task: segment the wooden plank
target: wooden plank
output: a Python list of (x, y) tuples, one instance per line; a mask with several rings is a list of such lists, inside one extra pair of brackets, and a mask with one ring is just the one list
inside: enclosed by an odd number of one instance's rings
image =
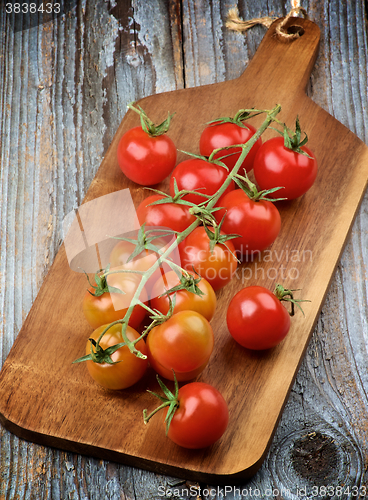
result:
[[(365, 239), (366, 229), (367, 197), (365, 197), (352, 230), (351, 237), (343, 254), (309, 347), (284, 414), (278, 433), (270, 452), (270, 459), (281, 447), (283, 456), (296, 460), (291, 454), (293, 447), (286, 448), (287, 437), (297, 429), (301, 438), (320, 423), (327, 433), (343, 432), (346, 447), (351, 450), (351, 462), (344, 470), (358, 471), (357, 477), (350, 479), (350, 484), (368, 484), (364, 468), (367, 458), (365, 415), (367, 407), (365, 371), (359, 361), (366, 351), (364, 339), (366, 335), (365, 308), (367, 256)], [(332, 2), (327, 4), (309, 2), (308, 11), (313, 19), (321, 19), (321, 40), (319, 56), (308, 89), (308, 96), (350, 128), (367, 143), (368, 139), (364, 109), (366, 100), (367, 77), (366, 38), (364, 30), (354, 28), (356, 18), (365, 19), (364, 4)], [(286, 485), (286, 479), (299, 485), (304, 481), (311, 485), (320, 483), (318, 457), (313, 455), (309, 474), (299, 475), (284, 463), (277, 466), (270, 460), (267, 464), (278, 486)], [(330, 472), (327, 467), (326, 476), (331, 484), (337, 484), (339, 478), (329, 476)], [(303, 464), (303, 459), (299, 455), (298, 461)]]
[[(80, 203), (101, 161), (104, 151), (104, 134), (114, 130), (125, 112), (127, 103), (143, 95), (161, 91), (147, 75), (148, 62), (139, 59), (139, 65), (132, 64), (139, 50), (151, 56), (139, 36), (138, 28), (124, 23), (124, 29), (139, 42), (129, 49), (133, 60), (120, 53), (120, 42), (113, 43), (121, 34), (117, 20), (108, 13), (105, 2), (89, 2), (89, 9), (82, 0), (75, 15), (59, 19), (57, 23), (14, 34), (6, 23), (6, 16), (1, 8), (1, 48), (0, 52), (2, 77), (0, 83), (3, 115), (0, 122), (2, 143), (1, 172), (2, 179), (1, 228), (1, 336), (0, 348), (3, 363), (46, 275), (62, 240), (61, 223), (65, 214)], [(110, 465), (105, 475), (98, 460), (74, 459), (73, 455), (21, 441), (1, 427), (1, 466), (0, 497), (31, 494), (33, 498), (65, 498), (79, 493), (81, 487), (91, 488), (90, 498), (100, 489), (93, 478), (101, 476), (102, 482), (100, 498), (108, 491), (114, 492)], [(142, 26), (166, 26), (166, 33), (172, 38), (162, 41), (169, 48), (174, 42), (173, 34), (176, 26), (166, 24), (166, 13), (155, 10), (156, 17), (145, 16), (142, 1), (138, 5)], [(148, 482), (139, 472), (132, 471), (126, 475), (135, 483), (138, 491)], [(110, 110), (106, 105), (106, 93), (116, 88), (117, 104)], [(22, 141), (26, 141), (26, 153), (18, 160), (14, 143), (22, 146)], [(154, 72), (161, 74), (166, 61), (155, 60)], [(82, 486), (75, 486), (75, 469), (81, 470)], [(21, 110), (26, 118), (26, 130), (15, 113)], [(28, 171), (28, 182), (20, 184), (16, 178)], [(169, 74), (173, 89), (178, 78)], [(113, 85), (107, 80), (108, 74), (113, 75)], [(87, 479), (92, 469), (92, 483)], [(123, 478), (125, 473), (119, 472), (116, 477)], [(23, 139), (18, 138), (24, 127)], [(26, 89), (21, 92), (20, 81)], [(16, 206), (24, 208), (16, 213)], [(64, 132), (68, 142), (63, 142)], [(132, 490), (128, 484), (127, 495)]]
[[(365, 458), (367, 454), (365, 424), (367, 409), (365, 396), (364, 361), (361, 353), (365, 352), (365, 281), (367, 261), (365, 235), (367, 222), (365, 198), (336, 278), (332, 284), (329, 296), (287, 406), (270, 453), (271, 458), (285, 437), (297, 426), (302, 434), (305, 423), (313, 425), (317, 415), (337, 426), (359, 443)], [(3, 141), (11, 127), (17, 136), (17, 123), (9, 117), (12, 91), (19, 101), (19, 89), (11, 91), (13, 74), (9, 69), (19, 55), (19, 41), (9, 34), (1, 38), (0, 61), (7, 60), (1, 80), (2, 109), (6, 110), (0, 122), (2, 142), (2, 202), (5, 196), (9, 201), (7, 221), (2, 217), (1, 304), (3, 319), (5, 310), (6, 324), (2, 329), (2, 360), (8, 352), (59, 245), (61, 220), (68, 210), (57, 204), (53, 182), (49, 193), (41, 180), (36, 185), (40, 204), (61, 212), (51, 226), (41, 220), (45, 210), (37, 207), (37, 200), (25, 205), (25, 213), (34, 213), (33, 246), (25, 245), (21, 251), (20, 243), (29, 236), (29, 227), (21, 221), (17, 224), (17, 241), (12, 234), (14, 197), (21, 197), (22, 189), (26, 190), (25, 201), (29, 200), (30, 185), (19, 186), (18, 193), (9, 194), (16, 184), (7, 183), (4, 165), (11, 144)], [(123, 496), (141, 498), (157, 495), (159, 485), (167, 487), (170, 479), (111, 463), (62, 452), (24, 442), (1, 428), (1, 494), (13, 497), (16, 493), (34, 498), (101, 497), (119, 498)], [(367, 78), (365, 29), (360, 20), (365, 18), (364, 2), (302, 2), (322, 30), (320, 53), (307, 92), (314, 100), (368, 142), (365, 119)], [(70, 157), (72, 166), (77, 160), (80, 172), (76, 204), (81, 199), (99, 163), (99, 157), (88, 153), (87, 147), (81, 151), (80, 146), (100, 138), (99, 125), (88, 117), (94, 106), (87, 103), (94, 98), (89, 94), (89, 83), (99, 76), (92, 63), (100, 64), (97, 50), (87, 66), (82, 63), (87, 52), (94, 51), (94, 46), (84, 44), (83, 35), (89, 28), (93, 8), (86, 12), (83, 1), (78, 11), (77, 25), (80, 29), (79, 38), (75, 38), (75, 25), (69, 21), (65, 30), (65, 38), (71, 40), (67, 50), (74, 52), (73, 39), (80, 54), (81, 66), (73, 87), (69, 86), (68, 93), (75, 96), (75, 137), (79, 137), (78, 152)], [(218, 57), (225, 57), (226, 79), (239, 75), (247, 63), (248, 54), (253, 54), (265, 30), (260, 26), (247, 35), (239, 35), (222, 30), (222, 51)], [(64, 37), (50, 36), (43, 30), (31, 53), (33, 64), (29, 79), (39, 74), (50, 83), (55, 67), (63, 61), (60, 57), (50, 61), (41, 69), (42, 58), (52, 43), (55, 58)], [(112, 72), (113, 76), (108, 91), (115, 86), (119, 90), (117, 107), (105, 108), (104, 120), (118, 124), (125, 107), (123, 95), (132, 91), (131, 80), (124, 80), (123, 70)], [(290, 468), (276, 471), (267, 461), (261, 471), (247, 486), (265, 493), (272, 486), (281, 486), (286, 474), (290, 474)], [(22, 307), (15, 308), (12, 281), (14, 261), (20, 257), (31, 262), (23, 282), (32, 284), (31, 290), (16, 289), (16, 298), (23, 299)], [(244, 9), (253, 8), (252, 15), (284, 15), (288, 7), (287, 2), (282, 10), (279, 2), (239, 2), (240, 11), (244, 18), (250, 17)], [(49, 96), (54, 89), (46, 87), (45, 112), (41, 106), (29, 115), (38, 117), (38, 135), (42, 129), (45, 138), (53, 123), (48, 120), (52, 104), (64, 96), (60, 91), (51, 103)], [(125, 59), (119, 55), (124, 46), (118, 43), (114, 49), (114, 65), (130, 69)], [(43, 160), (52, 165), (52, 152), (50, 145), (58, 136), (49, 134), (52, 140), (41, 142), (45, 149)], [(136, 80), (136, 91), (149, 81), (142, 66)], [(221, 1), (221, 19), (213, 19), (214, 24), (223, 22), (225, 11), (234, 4)], [(357, 393), (344, 390), (345, 377), (359, 389)], [(102, 37), (105, 27), (113, 28), (114, 18), (109, 25), (99, 20), (92, 20), (99, 26)], [(144, 21), (153, 38), (156, 25), (147, 17)], [(196, 22), (192, 23), (193, 29), (201, 30), (200, 11)], [(343, 80), (340, 76), (344, 71), (352, 74), (352, 79)], [(348, 369), (342, 373), (336, 355)], [(47, 179), (45, 168), (36, 179)], [(7, 163), (15, 171), (22, 163)], [(20, 57), (25, 61), (29, 55), (24, 51)], [(7, 209), (3, 202), (0, 209), (4, 215)], [(24, 98), (20, 105), (27, 107), (28, 103)], [(201, 57), (212, 59), (212, 52)], [(102, 98), (98, 84), (95, 92)], [(231, 491), (227, 498), (238, 497)], [(18, 275), (22, 275), (22, 266), (18, 266)], [(35, 89), (30, 85), (29, 98)], [(43, 155), (39, 140), (38, 152)], [(4, 265), (7, 260), (6, 281)], [(167, 21), (160, 21), (160, 28)], [(3, 244), (7, 233), (7, 245)], [(1, 27), (5, 25), (3, 15)], [(52, 167), (50, 177), (54, 179)], [(84, 115), (82, 101), (86, 111)]]

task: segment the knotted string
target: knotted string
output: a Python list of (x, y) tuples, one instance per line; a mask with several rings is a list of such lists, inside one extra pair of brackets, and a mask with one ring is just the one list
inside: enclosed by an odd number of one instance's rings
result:
[[(234, 31), (240, 32), (245, 31), (254, 26), (259, 24), (269, 28), (271, 25), (277, 18), (272, 18), (267, 16), (260, 18), (256, 18), (245, 21), (239, 18), (239, 13), (236, 7), (229, 10), (228, 13), (226, 23), (226, 27)], [(292, 8), (288, 14), (280, 22), (276, 27), (276, 32), (278, 36), (287, 41), (295, 39), (300, 36), (300, 32), (290, 33), (284, 28), (290, 17), (294, 17), (301, 13), (305, 19), (308, 19), (307, 11), (299, 5)]]

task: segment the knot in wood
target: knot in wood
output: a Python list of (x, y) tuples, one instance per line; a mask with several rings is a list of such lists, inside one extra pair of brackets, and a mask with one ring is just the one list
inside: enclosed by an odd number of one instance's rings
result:
[(296, 441), (292, 450), (291, 455), (293, 466), (296, 472), (301, 476), (312, 480), (317, 484), (325, 484), (329, 476), (334, 475), (339, 460), (337, 448), (333, 438), (318, 432), (310, 432)]
[[(294, 500), (298, 498), (321, 498), (315, 495), (316, 491), (324, 491), (328, 486), (335, 489), (343, 486), (348, 489), (360, 485), (364, 472), (364, 463), (362, 455), (357, 444), (342, 426), (340, 430), (322, 421), (288, 433), (283, 439), (274, 443), (270, 453), (269, 466), (275, 485), (279, 491), (286, 492), (283, 500)], [(342, 500), (342, 498), (333, 495), (333, 499)]]

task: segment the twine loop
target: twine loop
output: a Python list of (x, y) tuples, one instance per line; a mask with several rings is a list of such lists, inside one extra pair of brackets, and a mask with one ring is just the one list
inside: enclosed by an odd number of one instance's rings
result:
[[(255, 18), (245, 21), (239, 18), (239, 13), (237, 7), (229, 9), (226, 22), (226, 27), (234, 31), (241, 32), (246, 31), (250, 28), (256, 25), (263, 25), (268, 29), (274, 21), (279, 18), (272, 18), (267, 16), (259, 18)], [(301, 35), (298, 29), (294, 32), (288, 32), (285, 27), (290, 17), (296, 17), (300, 12), (306, 20), (308, 17), (307, 10), (300, 6), (292, 8), (289, 12), (277, 25), (275, 29), (277, 35), (284, 41), (290, 41), (300, 37)]]

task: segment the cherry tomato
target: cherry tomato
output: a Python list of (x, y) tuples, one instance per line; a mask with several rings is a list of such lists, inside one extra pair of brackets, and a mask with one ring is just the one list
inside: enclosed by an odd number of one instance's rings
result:
[[(200, 277), (200, 281), (196, 285), (202, 293), (202, 296), (184, 289), (174, 292), (170, 294), (171, 300), (175, 292), (175, 304), (173, 311), (174, 313), (185, 310), (189, 310), (196, 311), (201, 314), (210, 322), (213, 317), (215, 312), (217, 299), (214, 291), (212, 287), (206, 279)], [(176, 287), (180, 284), (180, 280), (175, 271), (170, 271), (157, 280), (152, 289), (150, 303), (151, 307), (158, 310), (163, 314), (167, 314), (169, 310), (170, 304), (169, 298), (166, 292), (172, 288)], [(194, 279), (199, 278), (192, 272), (188, 272)]]
[[(175, 196), (174, 183), (175, 178), (179, 190), (198, 190), (198, 192), (207, 195), (214, 195), (226, 180), (228, 173), (225, 168), (198, 158), (186, 160), (178, 164), (173, 171), (170, 180), (170, 192), (171, 196)], [(195, 194), (187, 194), (182, 198), (193, 203), (198, 204), (207, 201), (205, 197)], [(233, 180), (225, 191), (226, 193), (234, 189), (235, 185)]]
[(117, 150), (117, 157), (120, 168), (125, 175), (131, 180), (141, 185), (147, 186), (156, 184), (164, 180), (171, 172), (176, 165), (177, 151), (174, 142), (165, 134), (153, 137), (148, 134), (140, 127), (134, 127), (126, 132), (122, 137), (119, 142)]
[(257, 183), (262, 190), (269, 189), (280, 186), (284, 188), (277, 191), (277, 196), (291, 200), (299, 197), (306, 193), (314, 183), (317, 175), (318, 167), (316, 158), (310, 149), (303, 145), (300, 149), (307, 153), (309, 157), (285, 147), (283, 137), (275, 137), (266, 141), (258, 151), (254, 163), (254, 175)]
[[(179, 248), (182, 266), (185, 270), (190, 271), (194, 270), (209, 282), (215, 291), (226, 285), (232, 278), (237, 268), (237, 259), (235, 255), (235, 249), (233, 244), (233, 240), (229, 240), (224, 243), (216, 243), (211, 254), (210, 247), (210, 240), (203, 226), (199, 226), (191, 233), (187, 237)], [(222, 231), (220, 235), (225, 235)]]
[[(120, 319), (123, 319), (130, 305), (132, 299), (140, 283), (141, 277), (130, 273), (120, 273), (107, 276), (107, 283), (109, 287), (115, 287), (125, 293), (111, 292), (107, 291), (98, 296), (92, 295), (95, 291), (94, 287), (89, 287), (86, 292), (83, 299), (82, 306), (83, 312), (88, 323), (94, 328), (110, 323)], [(129, 325), (137, 329), (145, 316), (145, 310), (141, 305), (136, 305), (133, 310), (129, 320)], [(142, 302), (147, 302), (147, 294), (144, 289), (140, 297)]]
[(153, 328), (148, 334), (146, 341), (148, 352), (148, 358), (152, 367), (158, 374), (167, 379), (173, 380), (173, 369), (178, 381), (187, 381), (192, 379), (201, 373), (209, 361), (214, 345), (214, 339), (212, 327), (204, 316), (194, 311), (187, 310), (176, 313), (163, 323)]
[(150, 204), (154, 202), (165, 198), (164, 196), (155, 194), (144, 199), (138, 207), (136, 211), (139, 222), (141, 225), (145, 223), (148, 226), (156, 226), (168, 228), (179, 233), (183, 232), (191, 224), (196, 220), (196, 217), (189, 212), (190, 206), (176, 203), (166, 203), (154, 205)]
[[(128, 260), (135, 249), (136, 248), (134, 244), (128, 241), (120, 240), (113, 248), (110, 255), (110, 260), (111, 266), (118, 268), (120, 267), (130, 270), (147, 271), (158, 261), (158, 254), (152, 250), (145, 249), (138, 255), (128, 262)], [(169, 271), (171, 268), (165, 263), (161, 263), (159, 267), (148, 280), (144, 287), (149, 295), (154, 284), (164, 272)], [(163, 252), (176, 240), (174, 234), (172, 237), (162, 238), (158, 238), (153, 241), (154, 245)], [(179, 250), (176, 248), (170, 253), (170, 257), (175, 263), (180, 264)]]
[[(229, 146), (240, 144), (244, 144), (255, 134), (256, 130), (252, 125), (242, 122), (242, 127), (236, 123), (220, 122), (213, 124), (206, 127), (203, 131), (200, 138), (200, 153), (204, 156), (209, 157), (213, 150)], [(231, 149), (221, 151), (215, 154), (213, 158), (217, 159), (223, 157), (221, 161), (227, 165), (230, 170), (234, 167), (241, 153), (241, 148), (229, 148)], [(239, 173), (242, 174), (242, 170), (248, 172), (252, 170), (255, 156), (262, 143), (260, 137), (253, 146), (242, 164)]]
[(219, 391), (211, 385), (201, 382), (193, 382), (180, 387), (178, 394), (178, 400), (179, 406), (174, 415), (171, 421), (167, 436), (174, 442), (180, 446), (191, 449), (198, 449), (208, 447), (217, 441), (224, 433), (227, 427), (229, 419), (229, 413), (227, 403)]
[(264, 287), (260, 286), (248, 286), (239, 291), (233, 298), (228, 306), (227, 315), (227, 325), (230, 333), (237, 342), (244, 347), (254, 350), (262, 350), (272, 348), (281, 342), (290, 330), (290, 316), (288, 312), (277, 297), (271, 291)]
[(218, 211), (214, 212), (215, 218), (219, 223), (225, 215), (221, 229), (228, 234), (238, 234), (240, 236), (231, 240), (235, 248), (241, 255), (250, 254), (257, 251), (261, 251), (271, 245), (278, 235), (281, 227), (281, 219), (280, 214), (276, 207), (271, 201), (264, 199), (256, 200), (249, 198), (247, 194), (241, 189), (237, 189), (223, 197), (220, 205), (225, 208)]
[[(118, 362), (115, 364), (110, 364), (106, 362), (98, 363), (91, 360), (86, 361), (88, 370), (93, 379), (100, 385), (107, 389), (115, 390), (119, 390), (127, 388), (133, 385), (141, 379), (145, 373), (148, 365), (148, 360), (139, 358), (134, 354), (130, 352), (129, 348), (125, 345), (110, 355), (113, 362)], [(121, 325), (117, 324), (110, 327), (100, 340), (99, 344), (104, 350), (114, 345), (124, 342), (121, 332)], [(138, 338), (139, 334), (132, 328), (128, 326), (126, 332), (128, 339), (132, 341)], [(108, 325), (102, 325), (94, 331), (90, 337), (96, 341), (107, 326)], [(147, 351), (145, 343), (142, 338), (135, 346), (142, 354), (147, 355)], [(91, 354), (91, 344), (88, 340), (86, 347), (86, 354)], [(94, 351), (97, 349), (93, 347)]]
[[(157, 260), (157, 253), (152, 250), (145, 250), (128, 262), (128, 260), (136, 248), (134, 243), (128, 241), (120, 240), (113, 248), (110, 254), (110, 263), (112, 267), (118, 267), (122, 266), (127, 269), (142, 271), (147, 271)], [(159, 248), (164, 248), (167, 242), (163, 240), (159, 240), (154, 244)]]

